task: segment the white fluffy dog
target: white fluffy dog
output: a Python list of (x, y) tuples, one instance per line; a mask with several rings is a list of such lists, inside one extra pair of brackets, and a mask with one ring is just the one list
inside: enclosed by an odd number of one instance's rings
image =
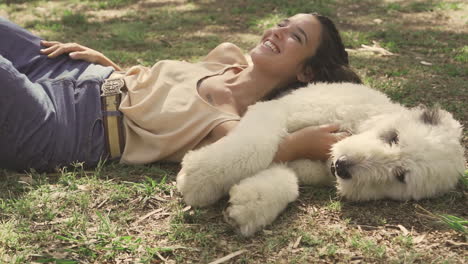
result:
[[(208, 146), (188, 153), (182, 161), (183, 169), (177, 177), (177, 186), (187, 204), (194, 206), (210, 205), (229, 193), (230, 205), (224, 213), (227, 221), (238, 227), (243, 235), (248, 236), (272, 222), (287, 205), (298, 197), (298, 184), (328, 184), (336, 182), (339, 194), (351, 200), (366, 200), (388, 198), (403, 200), (430, 197), (444, 192), (454, 187), (464, 170), (464, 151), (460, 142), (462, 126), (447, 112), (438, 108), (428, 109), (421, 107), (409, 109), (390, 101), (386, 95), (363, 85), (344, 83), (332, 84), (315, 84), (299, 89), (276, 100), (258, 103), (251, 106), (236, 128), (227, 136)], [(310, 125), (320, 125), (338, 122), (341, 128), (351, 131), (353, 135), (333, 145), (331, 159), (327, 162), (299, 160), (285, 164), (271, 164), (278, 146), (285, 134)]]

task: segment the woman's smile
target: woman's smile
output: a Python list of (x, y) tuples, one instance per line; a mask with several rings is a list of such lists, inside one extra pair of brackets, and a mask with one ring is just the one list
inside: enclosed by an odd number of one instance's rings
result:
[(280, 51), (277, 45), (270, 40), (267, 39), (264, 43), (263, 41), (263, 46), (265, 46), (271, 50), (272, 52), (276, 53), (280, 53)]

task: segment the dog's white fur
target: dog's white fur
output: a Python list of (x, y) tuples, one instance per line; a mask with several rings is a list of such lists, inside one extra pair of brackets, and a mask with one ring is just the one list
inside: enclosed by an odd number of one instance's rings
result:
[[(248, 236), (273, 221), (284, 208), (298, 197), (298, 181), (302, 184), (332, 184), (335, 180), (340, 195), (352, 200), (364, 200), (388, 198), (403, 200), (430, 197), (444, 192), (454, 187), (464, 170), (464, 153), (460, 142), (462, 127), (449, 113), (441, 109), (407, 108), (391, 102), (387, 96), (364, 85), (345, 83), (333, 84), (312, 84), (272, 101), (258, 103), (251, 106), (236, 128), (227, 136), (215, 143), (187, 154), (182, 161), (183, 169), (177, 177), (177, 186), (187, 204), (195, 206), (207, 206), (229, 193), (231, 206), (224, 212), (227, 221), (238, 227), (243, 235)], [(326, 162), (299, 160), (281, 165), (271, 165), (279, 144), (286, 134), (310, 125), (320, 125), (338, 123), (341, 128), (353, 132), (353, 135), (333, 145), (331, 159)], [(344, 179), (331, 174), (330, 167), (336, 165), (338, 159), (345, 160), (350, 178)]]

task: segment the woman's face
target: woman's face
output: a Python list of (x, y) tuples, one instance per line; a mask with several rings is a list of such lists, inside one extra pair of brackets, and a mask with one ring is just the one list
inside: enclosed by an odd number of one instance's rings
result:
[(320, 38), (322, 26), (318, 20), (313, 15), (307, 14), (298, 14), (280, 22), (276, 27), (266, 30), (263, 35), (261, 42), (250, 52), (253, 64), (261, 69), (274, 76), (279, 76), (287, 82), (297, 81), (297, 77), (303, 69), (302, 65), (305, 60), (314, 55), (317, 48), (320, 42)]

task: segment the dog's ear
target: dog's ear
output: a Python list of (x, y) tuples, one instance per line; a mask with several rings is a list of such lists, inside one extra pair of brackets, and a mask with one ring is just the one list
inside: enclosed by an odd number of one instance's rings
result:
[(429, 108), (424, 105), (419, 105), (419, 107), (422, 111), (422, 113), (420, 117), (421, 121), (425, 124), (431, 125), (435, 125), (434, 126), (439, 124), (441, 120), (440, 111), (440, 107), (438, 106), (436, 106)]

